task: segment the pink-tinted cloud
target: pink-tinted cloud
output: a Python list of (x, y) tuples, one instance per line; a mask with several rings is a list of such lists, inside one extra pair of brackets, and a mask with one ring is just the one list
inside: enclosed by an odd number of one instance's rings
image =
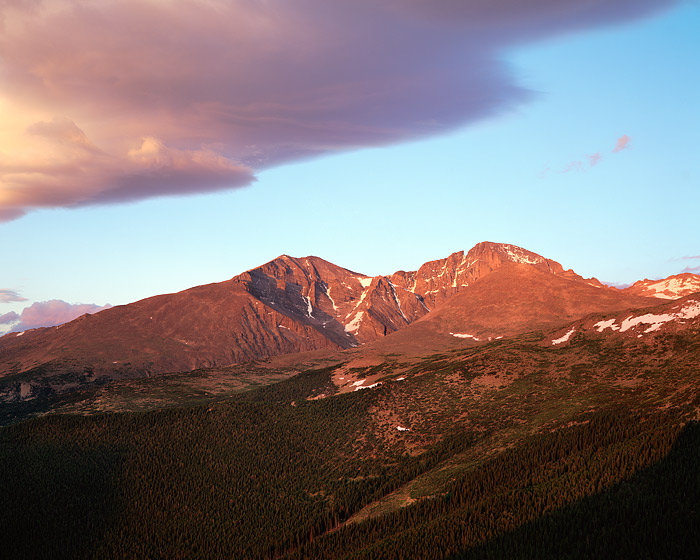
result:
[(7, 289), (0, 289), (0, 303), (6, 303), (27, 301), (27, 298), (22, 297), (19, 293), (13, 290)]
[(593, 167), (599, 163), (602, 158), (601, 154), (598, 152), (595, 153), (591, 155), (589, 155), (585, 156), (588, 158), (590, 167)]
[(503, 59), (503, 51), (519, 44), (583, 28), (635, 19), (675, 4), (680, 0), (460, 0), (297, 0), (293, 2), (250, 0), (83, 2), (76, 0), (0, 1), (0, 221), (15, 218), (34, 208), (82, 206), (243, 187), (254, 181), (255, 171), (291, 160), (434, 135), (506, 110), (532, 96), (518, 85)]
[(700, 266), (690, 267), (690, 266), (685, 268), (680, 272), (685, 273), (700, 273)]
[(612, 287), (620, 289), (623, 289), (628, 287), (632, 285), (632, 283), (617, 282), (607, 281), (601, 281), (602, 284)]
[(619, 152), (627, 148), (631, 139), (628, 135), (624, 135), (619, 138), (618, 139), (615, 146), (613, 150), (612, 149), (613, 153)]
[(10, 312), (0, 315), (0, 325), (11, 324), (16, 322), (20, 320), (20, 316), (15, 312)]
[(698, 256), (687, 256), (679, 257), (672, 260), (700, 260), (700, 255), (696, 255)]
[(573, 161), (569, 163), (562, 169), (561, 173), (566, 173), (574, 171), (579, 172), (583, 170), (583, 162), (581, 161)]
[[(6, 324), (17, 321), (11, 328), (11, 332), (20, 332), (29, 329), (59, 325), (70, 321), (84, 314), (88, 313), (92, 314), (112, 306), (108, 305), (102, 306), (91, 304), (71, 304), (61, 300), (50, 300), (43, 302), (36, 302), (22, 310), (21, 315), (13, 314), (16, 316), (11, 322), (8, 318)], [(10, 311), (6, 316), (13, 315)]]
[[(563, 166), (558, 172), (561, 173), (568, 173), (574, 171), (581, 172), (596, 166), (601, 161), (603, 157), (600, 152), (596, 152), (591, 155), (587, 155), (585, 156), (588, 161), (588, 167), (585, 166), (583, 160), (578, 160), (572, 161)], [(624, 135), (618, 139), (616, 148), (612, 152), (616, 152), (626, 148), (630, 140), (630, 138), (626, 135)], [(539, 177), (543, 177), (547, 174), (542, 172)], [(547, 172), (550, 170), (547, 167)]]

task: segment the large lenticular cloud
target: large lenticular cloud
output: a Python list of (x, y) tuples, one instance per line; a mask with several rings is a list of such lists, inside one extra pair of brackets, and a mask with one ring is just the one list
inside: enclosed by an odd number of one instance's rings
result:
[(13, 219), (36, 207), (66, 207), (137, 200), (157, 196), (207, 192), (246, 186), (255, 180), (255, 171), (290, 160), (434, 135), (502, 111), (528, 98), (499, 58), (504, 50), (520, 43), (578, 29), (628, 20), (674, 4), (677, 0), (209, 0), (109, 2), (3, 0), (0, 9), (0, 220)]

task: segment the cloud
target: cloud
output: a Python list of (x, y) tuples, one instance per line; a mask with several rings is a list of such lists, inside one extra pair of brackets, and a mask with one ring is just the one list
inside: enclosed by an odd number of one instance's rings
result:
[[(596, 152), (591, 155), (586, 155), (585, 157), (588, 161), (588, 166), (584, 166), (584, 161), (580, 160), (571, 161), (562, 167), (557, 173), (568, 173), (573, 171), (582, 172), (595, 166), (601, 161), (603, 157), (600, 152)], [(617, 140), (616, 148), (612, 152), (617, 152), (626, 148), (630, 140), (630, 136), (624, 135)], [(540, 178), (545, 177), (551, 168), (547, 168), (540, 174)]]
[(11, 332), (19, 332), (35, 328), (59, 325), (70, 321), (86, 313), (94, 313), (112, 307), (108, 304), (104, 306), (90, 304), (71, 304), (61, 300), (50, 300), (42, 302), (36, 302), (22, 310), (20, 316), (13, 312), (0, 316), (0, 324), (11, 324)]
[(677, 261), (692, 260), (700, 260), (700, 255), (696, 255), (698, 256), (684, 256), (673, 259), (671, 259)]
[(20, 316), (15, 312), (10, 312), (0, 315), (0, 325), (2, 325), (14, 323), (20, 320)]
[(619, 289), (624, 289), (631, 286), (633, 284), (631, 283), (620, 282), (606, 281), (601, 281), (602, 284)]
[(5, 289), (0, 289), (0, 303), (7, 303), (16, 302), (27, 301), (27, 298), (22, 297), (19, 293), (13, 290)]
[(293, 160), (436, 135), (502, 112), (533, 97), (518, 85), (502, 54), (517, 45), (581, 29), (627, 21), (674, 5), (680, 0), (462, 0), (298, 0), (291, 2), (260, 0), (201, 0), (85, 3), (77, 0), (0, 1), (0, 220), (14, 219), (35, 208), (84, 206), (239, 188), (253, 183), (257, 171)]
[[(668, 260), (671, 262), (696, 261), (700, 260), (700, 255), (691, 256), (693, 255), (686, 255), (688, 256), (675, 257)], [(700, 265), (695, 266), (691, 265), (687, 265), (680, 273), (700, 273)]]
[(599, 163), (602, 158), (601, 154), (598, 152), (595, 153), (591, 155), (589, 155), (585, 156), (588, 158), (590, 167), (593, 167)]
[(624, 135), (619, 138), (618, 139), (614, 148), (612, 151), (614, 153), (619, 152), (627, 148), (631, 139), (628, 135)]

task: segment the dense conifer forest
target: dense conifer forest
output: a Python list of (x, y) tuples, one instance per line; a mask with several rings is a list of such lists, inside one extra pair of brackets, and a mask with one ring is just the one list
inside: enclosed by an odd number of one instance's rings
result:
[(372, 438), (368, 414), (398, 390), (388, 387), (308, 400), (322, 390), (331, 393), (330, 368), (302, 374), (288, 381), (246, 392), (220, 403), (137, 413), (118, 413), (89, 416), (49, 415), (8, 426), (0, 430), (0, 522), (8, 536), (3, 547), (10, 558), (398, 558), (577, 558), (662, 557), (670, 550), (673, 557), (694, 557), (697, 549), (700, 495), (700, 428), (678, 411), (631, 412), (624, 405), (586, 413), (570, 425), (532, 435), (451, 476), (440, 492), (394, 511), (360, 521), (349, 519), (362, 509), (424, 473), (436, 472), (490, 435), (458, 424), (415, 454)]

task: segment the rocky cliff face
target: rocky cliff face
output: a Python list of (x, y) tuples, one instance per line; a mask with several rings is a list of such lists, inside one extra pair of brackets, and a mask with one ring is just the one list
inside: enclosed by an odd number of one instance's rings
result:
[(232, 279), (244, 286), (245, 290), (266, 305), (301, 323), (311, 326), (326, 336), (339, 346), (345, 348), (391, 333), (402, 328), (429, 312), (420, 295), (395, 286), (388, 277), (380, 276), (372, 278), (337, 266), (317, 257), (295, 258), (284, 255), (266, 264)]

